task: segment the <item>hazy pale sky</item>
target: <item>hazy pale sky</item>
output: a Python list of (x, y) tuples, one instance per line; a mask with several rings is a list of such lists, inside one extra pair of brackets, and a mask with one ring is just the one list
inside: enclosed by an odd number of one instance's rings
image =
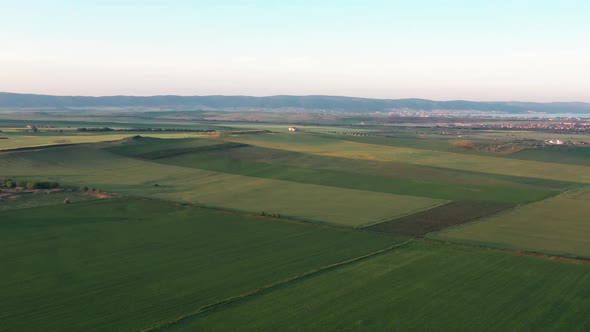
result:
[(197, 95), (220, 94), (232, 95), (319, 94), (387, 98), (406, 98), (549, 101), (590, 101), (590, 1), (586, 0), (405, 0), (323, 1), (319, 0), (249, 1), (114, 0), (76, 1), (56, 0), (50, 1), (0, 0), (0, 91), (73, 95), (142, 95), (165, 94)]

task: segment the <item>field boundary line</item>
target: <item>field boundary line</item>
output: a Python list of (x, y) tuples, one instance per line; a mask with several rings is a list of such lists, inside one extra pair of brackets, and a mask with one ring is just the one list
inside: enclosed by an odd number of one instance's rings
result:
[(466, 240), (449, 240), (444, 238), (430, 237), (426, 237), (424, 238), (418, 238), (415, 240), (431, 243), (435, 243), (443, 245), (452, 245), (473, 248), (483, 250), (489, 250), (509, 254), (526, 256), (542, 258), (548, 260), (553, 260), (565, 262), (571, 264), (579, 264), (590, 265), (590, 257), (579, 256), (574, 254), (570, 254), (562, 252), (556, 252), (525, 249), (520, 249), (513, 247), (509, 247), (498, 244), (474, 241)]
[[(406, 213), (394, 218), (382, 220), (355, 227), (355, 228), (359, 229), (366, 230), (365, 227), (366, 228), (384, 223), (393, 222), (396, 220), (413, 215), (419, 213), (428, 211), (454, 202), (456, 202), (451, 200), (446, 200), (446, 202), (441, 202), (443, 203), (433, 205), (424, 209), (419, 209)], [(393, 234), (391, 233), (385, 233), (388, 234)], [(414, 197), (418, 197), (420, 196), (416, 196)], [(372, 231), (370, 232), (374, 232), (376, 231)]]
[(400, 243), (398, 243), (370, 253), (352, 258), (325, 266), (309, 271), (294, 275), (294, 276), (269, 284), (260, 287), (242, 294), (228, 298), (212, 304), (202, 306), (195, 310), (170, 320), (158, 323), (140, 330), (142, 332), (150, 332), (168, 328), (183, 321), (203, 314), (215, 310), (221, 309), (225, 306), (229, 305), (247, 298), (254, 297), (278, 287), (286, 285), (293, 282), (302, 280), (309, 277), (370, 258), (407, 245), (414, 241), (411, 239)]

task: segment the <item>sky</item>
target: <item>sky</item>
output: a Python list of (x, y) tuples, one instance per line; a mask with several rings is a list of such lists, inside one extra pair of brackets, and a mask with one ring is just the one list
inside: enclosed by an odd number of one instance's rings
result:
[(590, 101), (590, 1), (584, 0), (411, 0), (323, 1), (319, 0), (249, 1), (118, 0), (72, 1), (61, 0), (29, 1), (0, 0), (0, 91), (65, 95), (212, 95), (336, 95), (381, 98), (422, 98), (444, 100)]

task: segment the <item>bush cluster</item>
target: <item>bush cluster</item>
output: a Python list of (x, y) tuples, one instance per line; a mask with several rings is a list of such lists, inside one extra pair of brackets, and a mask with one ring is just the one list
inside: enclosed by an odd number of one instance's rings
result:
[(114, 129), (108, 127), (96, 128), (91, 127), (89, 128), (83, 127), (81, 128), (77, 128), (77, 131), (86, 132), (105, 132), (114, 131)]

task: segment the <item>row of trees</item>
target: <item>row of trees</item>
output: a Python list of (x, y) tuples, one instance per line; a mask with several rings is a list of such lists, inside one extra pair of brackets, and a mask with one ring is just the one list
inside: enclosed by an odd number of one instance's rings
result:
[[(62, 188), (58, 182), (50, 181), (41, 181), (19, 180), (12, 180), (14, 179), (0, 177), (0, 189), (27, 189), (31, 190), (36, 189), (53, 189)], [(100, 192), (97, 188), (91, 188), (84, 186), (79, 189), (84, 192)]]
[(114, 129), (107, 127), (101, 127), (103, 128), (97, 127), (98, 128), (93, 127), (85, 128), (87, 127), (83, 127), (81, 128), (77, 128), (77, 131), (84, 132), (107, 132), (114, 131)]
[(81, 127), (76, 130), (80, 132), (109, 132), (113, 131), (124, 132), (152, 131), (165, 132), (204, 132), (211, 133), (216, 131), (211, 129), (207, 130), (200, 129), (180, 128), (146, 128), (140, 127), (136, 128), (116, 129), (111, 128), (107, 127)]
[(33, 190), (34, 189), (55, 189), (60, 188), (59, 182), (41, 181), (34, 181), (18, 180), (18, 181), (10, 179), (0, 179), (0, 188), (13, 189), (20, 188)]

